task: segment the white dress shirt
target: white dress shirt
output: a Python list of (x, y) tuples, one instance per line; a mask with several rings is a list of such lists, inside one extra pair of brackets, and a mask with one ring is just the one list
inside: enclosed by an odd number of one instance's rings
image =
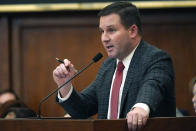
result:
[[(118, 109), (118, 113), (117, 118), (119, 118), (120, 112), (121, 101), (123, 89), (124, 87), (125, 81), (129, 67), (130, 64), (133, 56), (136, 49), (139, 44), (134, 49), (127, 57), (122, 60), (123, 64), (125, 67), (123, 71), (123, 76), (122, 81), (119, 92), (119, 96)], [(130, 110), (134, 108), (135, 107), (140, 107), (147, 111), (149, 113), (150, 111), (149, 106), (147, 104), (143, 103), (136, 103)], [(110, 119), (110, 108), (111, 96), (113, 84), (115, 78), (116, 70), (115, 71), (113, 77), (111, 86), (110, 91), (109, 104), (107, 118)], [(117, 59), (117, 63), (116, 63), (117, 65), (120, 60), (118, 59)]]

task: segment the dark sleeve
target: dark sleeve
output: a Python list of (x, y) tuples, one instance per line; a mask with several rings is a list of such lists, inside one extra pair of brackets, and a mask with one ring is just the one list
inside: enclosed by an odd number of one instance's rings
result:
[(94, 82), (80, 93), (79, 93), (73, 89), (72, 93), (68, 99), (66, 101), (62, 102), (58, 102), (59, 101), (57, 97), (57, 99), (58, 105), (59, 103), (62, 108), (73, 118), (83, 119), (87, 118), (92, 115), (97, 113), (97, 104), (96, 89), (96, 79)]
[(141, 102), (147, 104), (150, 108), (151, 112), (156, 111), (156, 110), (163, 101), (167, 101), (169, 103), (174, 103), (175, 98), (174, 91), (174, 73), (173, 68), (172, 61), (169, 55), (166, 53), (162, 51), (158, 51), (152, 55), (144, 68), (146, 68), (144, 75), (144, 77), (141, 83), (142, 83), (139, 90), (136, 103), (140, 103)]
[[(86, 88), (80, 93), (76, 92), (73, 88), (73, 91), (69, 98), (65, 101), (61, 103), (59, 103), (69, 115), (73, 118), (87, 118), (97, 113), (98, 109), (98, 101), (96, 89), (100, 85), (102, 78), (102, 76), (105, 64), (103, 63), (97, 75), (95, 80)], [(58, 103), (58, 100), (57, 101)]]

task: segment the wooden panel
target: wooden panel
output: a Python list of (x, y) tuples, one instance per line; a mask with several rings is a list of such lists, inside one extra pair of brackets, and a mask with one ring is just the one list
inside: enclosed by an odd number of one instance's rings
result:
[[(86, 120), (79, 120), (81, 119), (76, 120), (56, 119), (9, 119), (11, 120), (0, 119), (0, 123), (1, 131), (14, 131), (12, 130), (19, 131), (24, 131), (28, 130), (29, 131), (34, 131), (36, 128), (36, 131), (41, 131), (45, 130), (50, 131), (57, 131), (61, 130), (72, 131), (82, 131), (80, 130), (89, 131), (128, 131), (127, 123), (126, 119), (114, 120), (94, 120), (90, 119)], [(172, 118), (168, 117), (170, 118), (152, 118), (148, 119), (147, 124), (143, 127), (142, 127), (140, 131), (155, 131), (153, 130), (162, 131), (166, 131), (164, 130), (171, 131), (175, 131), (173, 130), (182, 131), (195, 131), (196, 125), (195, 126), (196, 118), (196, 117), (190, 117)]]
[[(62, 58), (66, 58), (70, 59), (78, 70), (87, 65), (98, 52), (103, 52), (97, 27), (97, 21), (94, 17), (64, 18), (43, 18), (38, 17), (34, 18), (19, 18), (13, 21), (13, 28), (13, 55), (13, 64), (14, 62), (13, 71), (13, 77), (14, 88), (28, 106), (36, 111), (39, 103), (43, 97), (44, 97), (57, 87), (52, 78), (52, 73), (55, 68), (58, 64), (55, 59), (57, 57)], [(80, 91), (86, 87), (94, 79), (97, 72), (99, 66), (102, 62), (99, 62), (79, 76), (73, 83), (77, 90)], [(42, 109), (43, 110), (42, 114), (48, 116), (55, 116), (60, 115), (62, 116), (64, 111), (55, 103), (55, 96), (48, 99), (48, 101), (43, 104)]]
[(81, 129), (85, 131), (94, 131), (93, 125), (93, 121), (91, 120), (74, 120), (56, 119), (42, 119), (44, 120), (36, 119), (14, 119), (6, 120), (0, 119), (0, 123), (1, 131), (27, 131), (25, 130), (32, 131), (44, 131), (42, 130), (51, 131), (80, 131)]
[(5, 17), (0, 17), (0, 91), (2, 91), (10, 88), (10, 78), (9, 61), (10, 61), (9, 57), (9, 53), (8, 36), (8, 19)]

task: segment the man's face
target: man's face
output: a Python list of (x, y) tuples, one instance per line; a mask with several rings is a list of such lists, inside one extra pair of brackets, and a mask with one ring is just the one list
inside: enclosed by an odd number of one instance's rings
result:
[(111, 14), (106, 16), (101, 16), (100, 19), (99, 27), (101, 32), (101, 40), (104, 47), (109, 57), (121, 59), (121, 60), (127, 56), (132, 50), (132, 45), (130, 41), (131, 41), (129, 32), (130, 33), (128, 29), (124, 29), (126, 28), (121, 24), (120, 17), (119, 15), (115, 14)]
[(195, 82), (193, 89), (193, 96), (192, 100), (195, 111), (196, 114), (196, 84)]

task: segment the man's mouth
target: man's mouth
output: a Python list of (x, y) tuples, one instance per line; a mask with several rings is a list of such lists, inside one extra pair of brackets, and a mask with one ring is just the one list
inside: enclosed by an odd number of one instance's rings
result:
[(110, 46), (106, 46), (107, 51), (108, 50), (110, 50), (115, 46), (111, 45)]

